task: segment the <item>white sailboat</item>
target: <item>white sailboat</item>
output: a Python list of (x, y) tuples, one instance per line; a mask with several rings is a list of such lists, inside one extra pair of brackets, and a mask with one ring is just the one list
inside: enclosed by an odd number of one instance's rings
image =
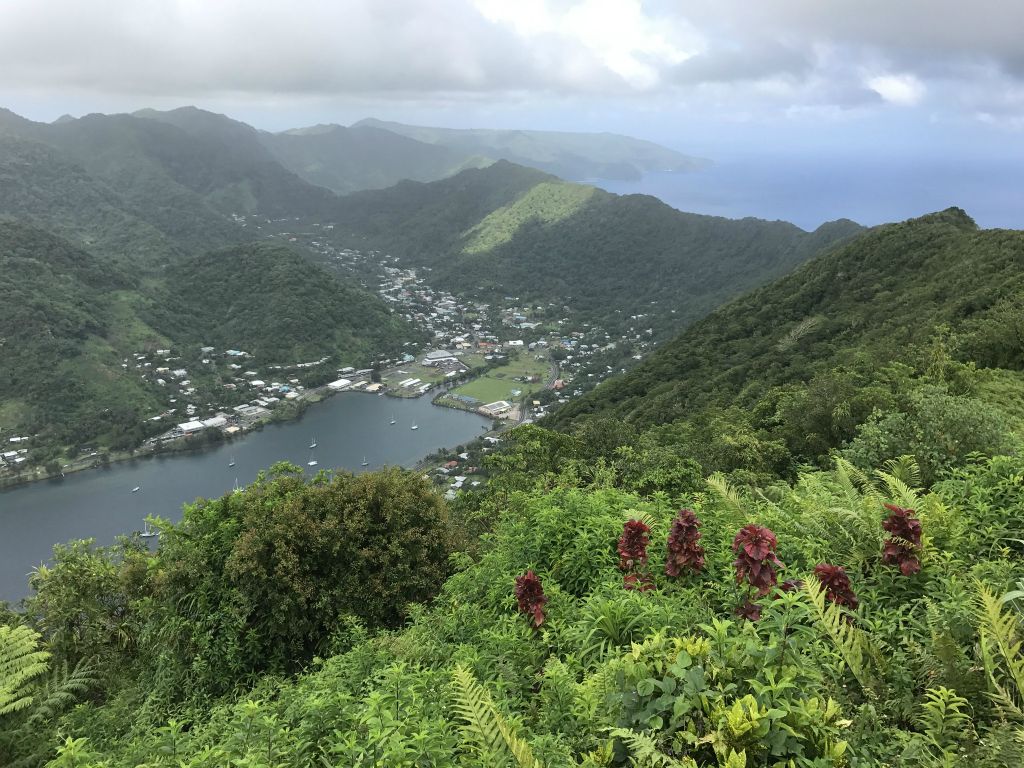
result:
[(392, 425), (396, 424), (396, 420), (394, 416), (394, 414), (392, 414), (389, 423)]
[(318, 465), (318, 461), (316, 460), (314, 455), (312, 451), (311, 450), (310, 459), (307, 463), (307, 466), (313, 467)]
[(135, 486), (131, 491), (131, 493), (135, 493), (141, 490), (141, 486)]
[(413, 423), (411, 426), (411, 430), (416, 430), (418, 429), (418, 425), (414, 422)]
[(234, 457), (231, 457), (231, 458), (228, 465), (230, 469), (230, 467), (234, 467), (236, 464)]
[(366, 457), (364, 454), (363, 460), (361, 464), (361, 466), (368, 466), (368, 462)]
[(139, 535), (143, 538), (151, 538), (159, 535), (159, 531), (151, 528), (147, 519), (144, 524), (144, 529)]
[(314, 435), (311, 441), (311, 442), (309, 446), (310, 449), (314, 449), (316, 448), (318, 444), (316, 439)]

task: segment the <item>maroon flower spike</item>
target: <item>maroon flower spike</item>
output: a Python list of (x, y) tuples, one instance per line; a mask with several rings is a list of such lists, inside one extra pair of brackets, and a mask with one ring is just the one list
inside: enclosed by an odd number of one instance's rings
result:
[(761, 605), (747, 600), (734, 611), (736, 616), (747, 620), (757, 622), (761, 617)]
[(698, 529), (701, 524), (692, 509), (681, 509), (672, 524), (668, 538), (668, 553), (665, 569), (667, 576), (678, 577), (684, 568), (696, 572), (700, 572), (705, 564), (704, 549), (698, 542), (701, 536)]
[(623, 532), (618, 541), (618, 552), (620, 556), (619, 567), (621, 571), (629, 571), (647, 565), (647, 554), (646, 549), (649, 538), (650, 528), (640, 520), (629, 520), (624, 525)]
[(839, 605), (854, 609), (858, 606), (858, 601), (851, 587), (849, 578), (842, 567), (825, 563), (821, 563), (814, 568), (814, 573), (826, 591), (827, 599)]
[(515, 595), (518, 602), (518, 608), (520, 612), (530, 617), (534, 627), (539, 627), (545, 621), (544, 606), (548, 599), (544, 594), (540, 579), (529, 569), (526, 574), (515, 578)]
[(882, 562), (887, 565), (897, 565), (904, 576), (909, 576), (918, 572), (921, 566), (918, 555), (921, 545), (922, 530), (920, 520), (911, 516), (915, 511), (886, 503), (884, 506), (892, 513), (883, 521), (882, 526), (890, 535), (884, 544)]
[(737, 584), (745, 579), (751, 586), (757, 589), (759, 597), (768, 593), (777, 580), (775, 567), (784, 567), (774, 552), (777, 542), (774, 533), (767, 528), (753, 524), (749, 524), (740, 530), (735, 537), (732, 547), (738, 558), (734, 562)]

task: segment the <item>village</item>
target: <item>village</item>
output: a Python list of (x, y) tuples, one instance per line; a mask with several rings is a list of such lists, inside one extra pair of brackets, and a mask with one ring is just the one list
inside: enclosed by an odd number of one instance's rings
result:
[[(420, 341), (408, 340), (397, 357), (378, 359), (369, 367), (340, 366), (330, 357), (284, 365), (263, 363), (245, 350), (204, 345), (180, 349), (169, 347), (135, 351), (121, 361), (124, 372), (145, 379), (162, 408), (143, 423), (144, 441), (131, 455), (194, 447), (234, 438), (269, 421), (292, 418), (309, 405), (341, 391), (406, 398), (429, 396), (436, 405), (474, 412), (492, 420), (492, 433), (543, 417), (551, 408), (583, 394), (641, 357), (653, 346), (649, 330), (637, 327), (616, 338), (590, 323), (574, 321), (565, 306), (531, 304), (511, 295), (490, 303), (456, 296), (429, 284), (429, 271), (403, 267), (399, 258), (377, 251), (335, 247), (330, 242), (331, 225), (309, 224), (306, 234), (282, 230), (295, 222), (239, 217), (235, 222), (262, 230), (266, 236), (304, 247), (344, 279), (354, 279), (375, 292), (419, 334)], [(32, 468), (30, 436), (1, 436), (0, 478)], [(110, 458), (93, 446), (81, 446), (77, 455), (58, 469), (72, 471)], [(452, 455), (436, 474), (447, 476), (464, 460)], [(451, 486), (460, 491), (466, 482), (463, 475), (453, 475)], [(643, 315), (633, 316), (639, 327)]]

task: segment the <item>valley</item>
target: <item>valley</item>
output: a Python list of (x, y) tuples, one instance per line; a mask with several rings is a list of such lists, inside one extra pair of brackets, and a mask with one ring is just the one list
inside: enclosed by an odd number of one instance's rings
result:
[[(1020, 667), (1024, 446), (1024, 234), (981, 227), (960, 207), (869, 228), (841, 218), (808, 232), (790, 223), (686, 214), (646, 195), (619, 195), (550, 174), (630, 178), (652, 167), (694, 173), (701, 161), (622, 136), (435, 129), (376, 121), (272, 133), (194, 107), (36, 123), (0, 113), (0, 486), (0, 540), (0, 622), (0, 763), (53, 768), (382, 765), (742, 768), (751, 765), (948, 767), (964, 756), (984, 768), (1021, 762)], [(27, 659), (35, 666), (12, 684), (4, 670)]]

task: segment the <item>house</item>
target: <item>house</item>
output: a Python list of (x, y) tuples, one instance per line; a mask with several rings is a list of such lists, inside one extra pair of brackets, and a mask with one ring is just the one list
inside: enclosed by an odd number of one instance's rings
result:
[(342, 378), (327, 384), (328, 388), (333, 391), (340, 391), (351, 385), (351, 380)]

